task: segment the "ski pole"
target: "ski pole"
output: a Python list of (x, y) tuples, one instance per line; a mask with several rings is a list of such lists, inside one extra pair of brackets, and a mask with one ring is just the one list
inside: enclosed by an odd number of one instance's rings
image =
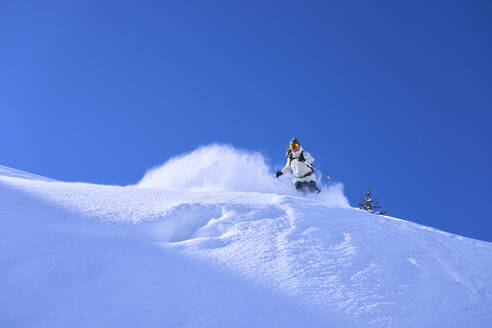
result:
[(329, 179), (327, 180), (332, 180), (332, 178), (328, 175), (324, 173), (310, 164), (308, 164), (309, 167), (317, 171), (321, 174), (327, 178)]

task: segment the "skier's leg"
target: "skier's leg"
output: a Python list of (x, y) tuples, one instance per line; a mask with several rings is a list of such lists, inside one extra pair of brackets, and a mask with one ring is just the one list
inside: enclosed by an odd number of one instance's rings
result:
[(301, 192), (305, 194), (307, 191), (306, 192), (306, 188), (308, 184), (308, 183), (304, 181), (300, 182), (302, 181), (297, 181), (295, 184), (296, 190)]
[(310, 192), (320, 193), (321, 191), (317, 186), (315, 181), (314, 180), (310, 180), (312, 181), (309, 181), (309, 183), (308, 187)]

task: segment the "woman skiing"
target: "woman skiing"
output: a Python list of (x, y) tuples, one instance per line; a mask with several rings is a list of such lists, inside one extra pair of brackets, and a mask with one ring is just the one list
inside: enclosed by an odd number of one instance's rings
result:
[(303, 150), (296, 138), (292, 138), (286, 154), (287, 158), (287, 162), (283, 169), (275, 174), (277, 178), (287, 172), (291, 169), (295, 178), (293, 181), (297, 190), (306, 193), (307, 191), (319, 193), (321, 191), (316, 184), (316, 179), (312, 165), (314, 159), (309, 152)]

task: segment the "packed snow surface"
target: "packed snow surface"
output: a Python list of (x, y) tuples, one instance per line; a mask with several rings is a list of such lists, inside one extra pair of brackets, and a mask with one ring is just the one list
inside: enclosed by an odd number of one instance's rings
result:
[(320, 196), (302, 197), (293, 192), (288, 178), (276, 180), (261, 155), (214, 144), (170, 160), (162, 166), (149, 171), (138, 184), (131, 186), (110, 186), (56, 181), (9, 168), (0, 166), (0, 327), (489, 327), (492, 320), (492, 244), (459, 236), (391, 217), (374, 215), (350, 207), (340, 184), (325, 186)]

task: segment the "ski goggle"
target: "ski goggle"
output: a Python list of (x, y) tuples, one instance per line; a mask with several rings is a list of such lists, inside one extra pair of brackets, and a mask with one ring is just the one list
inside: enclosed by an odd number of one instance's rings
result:
[(299, 148), (299, 144), (291, 144), (290, 147), (290, 149), (294, 149)]

